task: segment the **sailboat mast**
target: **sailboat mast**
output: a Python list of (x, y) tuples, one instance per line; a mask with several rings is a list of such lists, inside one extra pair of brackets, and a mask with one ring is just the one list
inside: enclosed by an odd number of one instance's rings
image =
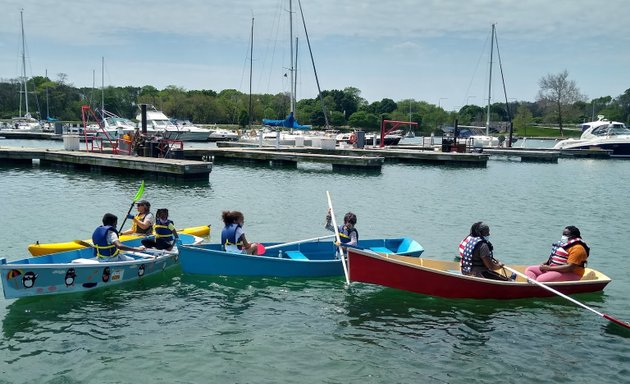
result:
[(294, 87), (292, 92), (294, 97), (294, 105), (297, 93), (297, 83), (298, 63), (298, 46), (299, 48), (298, 41), (298, 37), (296, 37), (295, 40), (295, 51), (294, 64), (295, 62), (294, 69), (295, 74), (294, 83)]
[(492, 24), (491, 43), (490, 57), (489, 68), (489, 78), (488, 99), (487, 110), (486, 131), (486, 135), (489, 135), (490, 117), (491, 100), (492, 82), (492, 78), (493, 56), (494, 38), (495, 34), (495, 24)]
[(295, 96), (293, 92), (294, 90), (294, 83), (295, 81), (293, 48), (293, 19), (292, 14), (293, 16), (292, 5), (292, 0), (289, 0), (289, 12), (290, 42), (290, 61), (291, 61), (289, 70), (290, 72), (290, 112), (294, 114), (295, 108)]
[(250, 48), (250, 65), (249, 88), (249, 119), (248, 123), (250, 131), (252, 128), (252, 112), (253, 114), (252, 105), (252, 84), (253, 62), (253, 55), (254, 33), (254, 19), (252, 16), (251, 34), (250, 41), (251, 39)]
[(102, 57), (102, 75), (101, 98), (101, 118), (104, 122), (105, 118), (104, 99), (104, 57)]
[[(48, 121), (49, 119), (49, 87), (47, 84), (46, 89), (46, 117)], [(47, 68), (45, 71), (46, 82), (48, 83)]]
[[(23, 73), (22, 73), (24, 93), (25, 99), (25, 117), (30, 117), (28, 109), (28, 97), (27, 80), (26, 71), (25, 48), (25, 36), (24, 32), (23, 13), (23, 8), (20, 12), (21, 16), (21, 25), (22, 47), (22, 67)], [(21, 103), (20, 105), (20, 110), (21, 108)], [(21, 109), (20, 111), (20, 116), (21, 114)]]

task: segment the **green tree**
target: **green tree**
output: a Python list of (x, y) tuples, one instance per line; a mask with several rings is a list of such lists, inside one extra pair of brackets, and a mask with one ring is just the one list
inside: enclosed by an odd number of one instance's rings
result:
[(379, 117), (375, 114), (364, 111), (358, 111), (351, 115), (348, 121), (349, 126), (356, 128), (362, 128), (368, 131), (373, 130), (377, 130), (380, 126), (380, 121)]
[(527, 134), (526, 132), (527, 126), (531, 124), (533, 120), (532, 112), (524, 105), (519, 105), (513, 120), (513, 128), (519, 131), (523, 130), (523, 135)]

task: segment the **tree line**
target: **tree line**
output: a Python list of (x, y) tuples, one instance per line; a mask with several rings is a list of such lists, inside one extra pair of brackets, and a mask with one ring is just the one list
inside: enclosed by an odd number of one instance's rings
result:
[[(139, 112), (139, 104), (150, 104), (161, 110), (169, 117), (189, 120), (196, 124), (238, 125), (246, 129), (250, 122), (259, 125), (263, 118), (284, 119), (289, 112), (290, 98), (288, 93), (250, 95), (234, 89), (228, 89), (217, 92), (212, 90), (188, 90), (175, 86), (169, 86), (161, 90), (149, 85), (141, 87), (78, 88), (67, 82), (67, 75), (60, 73), (55, 81), (47, 77), (36, 76), (28, 80), (27, 85), (29, 92), (29, 109), (33, 117), (43, 120), (53, 118), (62, 121), (81, 121), (81, 106), (89, 105), (94, 109), (104, 106), (105, 110), (126, 118), (135, 119)], [(485, 125), (487, 107), (467, 104), (457, 111), (446, 111), (441, 107), (427, 102), (410, 99), (395, 101), (389, 98), (370, 103), (361, 97), (361, 91), (353, 86), (340, 90), (323, 90), (320, 98), (298, 100), (295, 115), (300, 124), (312, 125), (315, 129), (325, 127), (324, 109), (331, 128), (341, 127), (360, 128), (369, 131), (379, 130), (382, 119), (416, 122), (420, 131), (426, 133), (434, 131), (443, 125), (451, 125), (456, 119), (460, 125)], [(579, 91), (574, 81), (568, 79), (568, 71), (557, 74), (548, 74), (539, 80), (540, 91), (535, 101), (494, 102), (490, 108), (490, 119), (494, 124), (512, 121), (516, 128), (533, 124), (550, 124), (559, 125), (576, 124), (592, 120), (601, 113), (611, 120), (622, 121), (630, 126), (630, 89), (617, 96), (603, 96), (588, 101)], [(18, 116), (23, 98), (22, 85), (19, 79), (0, 80), (0, 119), (8, 119)]]

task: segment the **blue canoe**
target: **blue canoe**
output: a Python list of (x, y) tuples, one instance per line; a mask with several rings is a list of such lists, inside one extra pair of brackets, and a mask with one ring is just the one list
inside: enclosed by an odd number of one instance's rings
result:
[[(177, 249), (170, 252), (153, 250), (149, 249), (145, 252), (122, 252), (134, 260), (111, 262), (100, 262), (94, 258), (94, 250), (89, 247), (80, 249), (34, 257), (30, 257), (7, 262), (6, 258), (0, 258), (0, 271), (4, 295), (5, 299), (34, 296), (78, 292), (101, 288), (139, 279), (178, 264), (179, 258)], [(183, 244), (199, 244), (203, 239), (192, 235), (179, 234)], [(122, 242), (126, 245), (136, 247), (140, 246), (142, 238), (138, 238)]]
[[(309, 277), (342, 276), (344, 272), (341, 260), (336, 257), (337, 248), (331, 240), (303, 242), (283, 245), (279, 243), (262, 243), (267, 249), (266, 255), (250, 255), (221, 251), (221, 244), (209, 244), (186, 246), (180, 247), (180, 262), (183, 272), (192, 274), (213, 275), (258, 276), (289, 277)], [(420, 256), (424, 250), (420, 244), (411, 238), (401, 238), (375, 239), (359, 240), (358, 247), (370, 249), (379, 252), (393, 253), (410, 256)]]

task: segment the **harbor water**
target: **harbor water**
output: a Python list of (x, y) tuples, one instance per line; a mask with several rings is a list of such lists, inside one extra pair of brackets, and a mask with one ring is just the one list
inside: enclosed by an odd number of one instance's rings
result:
[[(345, 285), (343, 278), (307, 279), (254, 278), (187, 275), (178, 267), (133, 283), (85, 293), (12, 300), (0, 299), (0, 383), (282, 383), (495, 383), (616, 383), (627, 382), (630, 371), (630, 332), (560, 297), (506, 301), (439, 299), (367, 284)], [(215, 164), (207, 182), (177, 183), (146, 180), (144, 198), (151, 202), (153, 211), (165, 207), (178, 228), (212, 224), (212, 242), (220, 238), (222, 210), (242, 210), (249, 241), (292, 241), (325, 235), (326, 191), (330, 191), (338, 221), (349, 210), (358, 216), (357, 228), (361, 238), (411, 236), (425, 247), (425, 257), (451, 261), (473, 222), (483, 220), (489, 224), (496, 257), (504, 263), (537, 264), (547, 259), (552, 242), (559, 240), (564, 226), (576, 225), (591, 248), (589, 264), (614, 280), (603, 292), (573, 296), (592, 308), (626, 321), (630, 320), (627, 296), (630, 291), (630, 267), (626, 229), (630, 228), (627, 200), (630, 165), (627, 161), (561, 158), (557, 164), (523, 162), (492, 156), (485, 168), (386, 164), (379, 173), (334, 173), (329, 165), (301, 164), (295, 169), (233, 164)], [(1, 256), (10, 260), (26, 257), (28, 244), (88, 239), (106, 211), (124, 217), (142, 181), (132, 175), (102, 174), (44, 167), (0, 164), (0, 194), (3, 222)], [(0, 145), (54, 146), (62, 143), (1, 141)]]

